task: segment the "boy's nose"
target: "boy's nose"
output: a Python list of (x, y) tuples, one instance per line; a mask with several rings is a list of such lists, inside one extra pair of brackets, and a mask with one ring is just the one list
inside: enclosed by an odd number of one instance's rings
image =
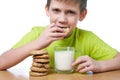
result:
[(67, 23), (67, 19), (65, 14), (63, 13), (59, 16), (58, 21), (58, 22), (62, 24), (66, 24)]

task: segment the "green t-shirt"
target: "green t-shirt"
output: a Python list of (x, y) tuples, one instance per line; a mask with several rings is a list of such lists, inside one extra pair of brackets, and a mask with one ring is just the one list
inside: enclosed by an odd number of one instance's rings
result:
[[(46, 49), (47, 49), (50, 56), (50, 61), (51, 67), (54, 67), (54, 48), (57, 46), (71, 46), (75, 48), (75, 59), (80, 56), (83, 55), (87, 55), (96, 60), (106, 60), (111, 59), (117, 54), (117, 50), (111, 47), (103, 41), (93, 33), (90, 31), (83, 30), (76, 27), (73, 31), (72, 35), (69, 37), (61, 40), (55, 41), (49, 45)], [(13, 46), (14, 49), (24, 45), (38, 38), (42, 32), (45, 28), (46, 27), (41, 27), (37, 26), (39, 27), (33, 27), (31, 31), (24, 36), (17, 44)]]

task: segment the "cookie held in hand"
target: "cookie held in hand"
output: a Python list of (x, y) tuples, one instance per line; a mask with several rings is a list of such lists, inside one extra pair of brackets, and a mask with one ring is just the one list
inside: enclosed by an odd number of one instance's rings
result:
[(64, 30), (66, 34), (67, 35), (70, 31), (69, 27), (65, 28), (64, 29)]

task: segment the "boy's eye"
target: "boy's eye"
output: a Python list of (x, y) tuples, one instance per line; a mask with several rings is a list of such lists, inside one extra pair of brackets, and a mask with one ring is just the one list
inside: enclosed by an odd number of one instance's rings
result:
[(75, 12), (70, 10), (71, 11), (66, 12), (69, 14), (77, 14)]
[(52, 9), (53, 12), (60, 12), (60, 10), (56, 8), (57, 9)]

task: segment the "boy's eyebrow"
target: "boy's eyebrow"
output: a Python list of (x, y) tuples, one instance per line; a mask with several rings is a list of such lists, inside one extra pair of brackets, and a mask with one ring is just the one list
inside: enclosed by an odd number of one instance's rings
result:
[(67, 12), (77, 13), (75, 12), (77, 11), (71, 10), (67, 10)]
[(52, 10), (61, 10), (58, 8), (52, 8)]
[(70, 11), (76, 13), (76, 10), (72, 9), (67, 9), (67, 11)]

